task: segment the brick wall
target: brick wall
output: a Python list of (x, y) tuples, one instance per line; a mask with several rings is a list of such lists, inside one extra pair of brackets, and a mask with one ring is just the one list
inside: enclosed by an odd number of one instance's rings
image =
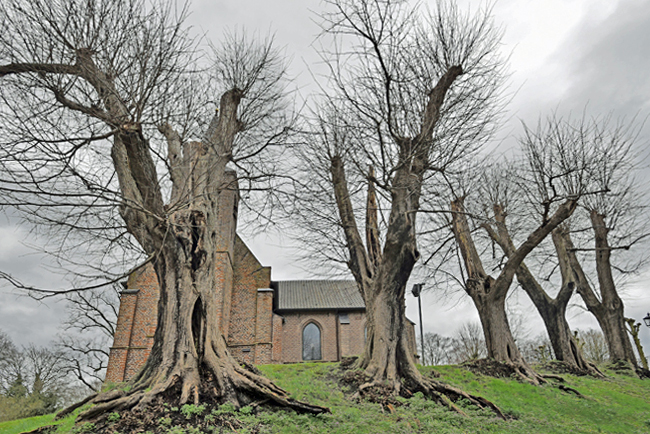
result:
[(321, 334), (321, 355), (323, 361), (339, 361), (338, 330), (338, 316), (336, 312), (332, 311), (327, 312), (315, 311), (306, 311), (295, 313), (283, 313), (284, 320), (282, 336), (282, 362), (289, 363), (302, 362), (302, 332), (305, 326), (311, 322), (315, 323), (319, 327)]
[(349, 324), (344, 324), (339, 321), (340, 356), (343, 357), (357, 356), (363, 353), (365, 342), (365, 312), (349, 312), (348, 314)]
[(109, 362), (105, 381), (112, 382), (119, 382), (127, 380), (137, 373), (149, 355), (152, 345), (157, 322), (157, 307), (159, 295), (157, 278), (152, 265), (148, 264), (130, 275), (127, 284), (127, 289), (122, 294), (113, 345), (110, 351)]

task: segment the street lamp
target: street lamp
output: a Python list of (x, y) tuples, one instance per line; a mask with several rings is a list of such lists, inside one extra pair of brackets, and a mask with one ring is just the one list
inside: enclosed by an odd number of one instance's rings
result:
[(412, 295), (418, 299), (419, 315), (419, 319), (421, 336), (422, 358), (422, 363), (424, 366), (424, 342), (423, 327), (422, 318), (421, 299), (420, 295), (421, 295), (422, 288), (424, 284), (420, 283), (421, 284), (414, 284), (412, 290)]
[(644, 322), (647, 327), (650, 327), (650, 313), (648, 313), (643, 319)]

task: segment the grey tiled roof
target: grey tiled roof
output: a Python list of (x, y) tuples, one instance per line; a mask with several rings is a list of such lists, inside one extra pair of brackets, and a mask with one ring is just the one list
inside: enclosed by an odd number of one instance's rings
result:
[(277, 306), (277, 311), (290, 310), (336, 309), (365, 309), (365, 305), (355, 281), (333, 280), (299, 280), (295, 281), (278, 281), (273, 283), (276, 290)]

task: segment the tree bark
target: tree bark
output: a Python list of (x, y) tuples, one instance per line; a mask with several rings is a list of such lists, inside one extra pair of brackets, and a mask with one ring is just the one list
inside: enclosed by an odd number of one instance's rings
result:
[[(576, 201), (572, 198), (560, 205), (552, 217), (533, 232), (519, 248), (505, 244), (509, 251), (507, 262), (496, 279), (487, 274), (474, 244), (464, 208), (464, 198), (460, 197), (451, 202), (452, 220), (452, 229), (463, 258), (467, 274), (465, 289), (478, 310), (486, 342), (488, 357), (500, 362), (510, 364), (522, 378), (537, 384), (544, 380), (531, 369), (522, 356), (516, 345), (509, 326), (505, 309), (505, 300), (515, 274), (519, 271), (527, 254), (543, 240), (551, 231), (572, 214), (576, 206)], [(499, 206), (494, 210), (498, 218), (502, 212)], [(499, 228), (502, 239), (505, 230), (504, 226)], [(492, 230), (493, 236), (499, 233)]]
[(586, 276), (580, 262), (577, 258), (569, 232), (565, 230), (559, 234), (565, 242), (561, 254), (558, 250), (558, 257), (565, 257), (571, 268), (576, 284), (577, 291), (585, 303), (588, 309), (595, 317), (605, 336), (611, 361), (615, 362), (620, 360), (628, 362), (637, 369), (637, 361), (625, 328), (624, 307), (615, 287), (611, 272), (610, 254), (611, 250), (608, 245), (607, 236), (608, 230), (605, 225), (604, 216), (592, 211), (590, 216), (595, 236), (596, 254), (596, 264), (600, 293), (599, 299)]
[(151, 256), (160, 287), (157, 328), (151, 353), (143, 368), (131, 381), (132, 387), (129, 392), (101, 394), (92, 401), (97, 405), (80, 415), (80, 419), (91, 419), (105, 412), (146, 406), (163, 393), (170, 391), (180, 392), (179, 404), (198, 403), (202, 399), (233, 403), (237, 408), (256, 399), (265, 400), (303, 412), (320, 413), (330, 411), (325, 408), (292, 400), (287, 393), (265, 378), (241, 366), (228, 352), (223, 332), (229, 325), (219, 323), (225, 302), (222, 285), (218, 283), (218, 271), (232, 249), (235, 227), (224, 227), (220, 218), (220, 202), (236, 188), (236, 179), (226, 176), (226, 164), (230, 160), (234, 138), (241, 127), (236, 115), (242, 92), (233, 88), (221, 97), (219, 114), (213, 119), (204, 143), (179, 143), (178, 135), (168, 125), (160, 128), (167, 138), (173, 186), (170, 206), (163, 206), (154, 166), (146, 142), (136, 126), (129, 126), (125, 133), (118, 135), (114, 143), (113, 158), (124, 199), (121, 212), (129, 230)]
[[(532, 274), (523, 260), (515, 273), (518, 282), (530, 298), (543, 320), (554, 352), (555, 358), (574, 368), (598, 377), (603, 377), (601, 372), (584, 358), (582, 351), (575, 339), (566, 320), (566, 309), (575, 287), (566, 263), (560, 260), (560, 268), (562, 276), (562, 286), (556, 298), (551, 298), (542, 287)], [(489, 223), (483, 226), (487, 231), (491, 239), (497, 243), (505, 254), (510, 257), (516, 249), (506, 225), (506, 214), (498, 203), (494, 208), (494, 212), (496, 224), (496, 231)], [(552, 232), (553, 241), (557, 244), (560, 240), (557, 235), (557, 229)]]

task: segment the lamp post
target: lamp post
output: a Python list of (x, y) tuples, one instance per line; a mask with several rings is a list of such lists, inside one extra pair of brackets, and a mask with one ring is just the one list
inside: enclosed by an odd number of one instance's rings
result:
[(650, 327), (650, 313), (647, 313), (646, 317), (643, 318), (643, 320), (646, 326), (649, 327)]
[(421, 337), (422, 364), (424, 365), (425, 360), (424, 349), (424, 344), (423, 325), (422, 318), (421, 299), (420, 295), (424, 284), (420, 283), (421, 284), (414, 284), (412, 290), (412, 295), (418, 299), (419, 314), (419, 318)]

